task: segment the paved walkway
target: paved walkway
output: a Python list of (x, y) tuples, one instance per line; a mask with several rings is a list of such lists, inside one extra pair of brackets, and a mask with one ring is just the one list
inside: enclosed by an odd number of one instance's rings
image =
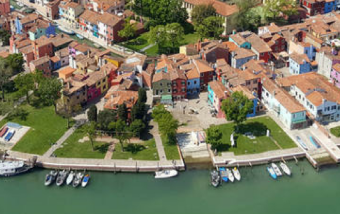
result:
[(44, 157), (50, 157), (54, 152), (56, 150), (65, 142), (68, 138), (69, 137), (73, 134), (76, 129), (84, 123), (84, 121), (77, 121), (75, 125), (66, 131), (62, 137), (52, 146), (50, 148), (43, 156)]
[(115, 144), (111, 144), (108, 149), (106, 154), (104, 158), (106, 160), (111, 160), (112, 158), (113, 152), (115, 148)]
[(161, 161), (165, 161), (167, 160), (163, 144), (161, 138), (159, 134), (158, 125), (153, 119), (151, 122), (150, 120), (150, 125), (154, 126), (153, 127), (150, 131), (152, 134), (155, 140), (158, 153), (159, 157)]
[(140, 52), (143, 52), (148, 49), (156, 45), (156, 43), (152, 44), (150, 44), (147, 46), (141, 49), (140, 48)]

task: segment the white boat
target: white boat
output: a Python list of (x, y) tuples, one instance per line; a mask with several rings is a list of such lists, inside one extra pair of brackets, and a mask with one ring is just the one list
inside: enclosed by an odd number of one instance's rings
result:
[(50, 185), (55, 181), (58, 174), (58, 171), (53, 170), (49, 172), (45, 177), (45, 183), (44, 181), (45, 186), (49, 186)]
[(239, 171), (237, 167), (234, 167), (232, 170), (233, 173), (236, 180), (240, 181), (241, 180), (241, 176)]
[(65, 181), (67, 177), (68, 173), (66, 170), (62, 170), (64, 171), (59, 172), (59, 174), (57, 178), (56, 183), (57, 186), (61, 186)]
[(68, 176), (66, 180), (66, 184), (69, 185), (71, 184), (74, 178), (75, 174), (73, 171), (71, 171)]
[(83, 40), (84, 38), (82, 35), (78, 34), (75, 35), (80, 39)]
[(228, 179), (232, 182), (234, 182), (234, 178), (235, 179), (231, 170), (227, 168), (226, 170)]
[(83, 179), (81, 185), (82, 187), (86, 187), (90, 179), (90, 175), (88, 174), (86, 174)]
[(161, 170), (163, 171), (159, 171), (155, 172), (155, 177), (156, 179), (167, 178), (174, 177), (178, 175), (178, 171), (176, 170)]
[(69, 29), (66, 28), (60, 25), (58, 25), (59, 30), (65, 33), (70, 35), (74, 35), (75, 33), (73, 30)]
[(213, 170), (211, 173), (211, 183), (214, 187), (218, 187), (220, 185), (221, 179), (219, 172), (217, 170)]
[(291, 176), (291, 174), (292, 174), (290, 169), (289, 168), (285, 163), (281, 162), (280, 161), (280, 166), (283, 171), (286, 175)]
[(267, 170), (272, 178), (276, 180), (277, 179), (277, 175), (276, 174), (271, 166), (267, 166)]
[(282, 173), (279, 168), (275, 163), (272, 163), (271, 165), (275, 173), (278, 177), (282, 176)]
[(0, 161), (0, 177), (3, 176), (5, 177), (12, 176), (24, 173), (28, 171), (33, 168), (33, 166), (25, 164), (25, 162), (23, 161)]
[(84, 174), (80, 172), (78, 173), (77, 173), (73, 181), (72, 186), (74, 187), (78, 187), (80, 183), (81, 183), (84, 176)]

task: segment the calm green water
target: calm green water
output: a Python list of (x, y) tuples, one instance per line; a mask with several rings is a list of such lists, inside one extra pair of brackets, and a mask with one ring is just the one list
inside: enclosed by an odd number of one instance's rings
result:
[[(297, 166), (293, 163), (288, 164), (293, 168), (293, 178), (284, 177), (277, 181), (272, 180), (267, 173), (264, 166), (249, 168), (241, 168), (242, 181), (231, 184), (226, 184), (216, 189), (209, 185), (209, 170), (191, 170), (181, 173), (178, 178), (166, 180), (155, 180), (151, 174), (135, 174), (91, 173), (92, 177), (90, 185), (85, 189), (80, 188), (76, 189), (68, 186), (59, 187), (55, 186), (47, 187), (43, 185), (44, 176), (47, 171), (37, 170), (29, 174), (11, 178), (0, 179), (0, 214), (7, 214), (88, 214), (113, 213), (150, 214), (159, 213), (166, 214), (181, 213), (185, 214), (216, 213), (233, 213), (237, 214), (248, 213), (270, 214), (305, 213), (340, 213), (339, 199), (340, 195), (340, 168), (328, 168), (317, 173), (305, 160)], [(301, 176), (300, 167), (304, 168), (305, 174)]]

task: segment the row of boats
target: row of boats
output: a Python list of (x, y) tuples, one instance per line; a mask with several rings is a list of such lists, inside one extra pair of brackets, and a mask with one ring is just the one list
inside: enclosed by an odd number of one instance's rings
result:
[(218, 187), (221, 183), (222, 181), (225, 182), (234, 182), (235, 180), (240, 181), (241, 179), (241, 175), (237, 167), (232, 168), (234, 169), (229, 169), (224, 167), (220, 167), (218, 171), (216, 170), (212, 171), (211, 174), (211, 183), (214, 187)]
[[(276, 180), (278, 177), (281, 177), (283, 175), (283, 173), (289, 176), (291, 176), (292, 174), (291, 170), (289, 169), (289, 167), (284, 163), (283, 162), (280, 162), (279, 166), (280, 166), (280, 168), (275, 163), (272, 163), (270, 165), (267, 166), (267, 170), (269, 174), (274, 179)], [(282, 173), (281, 170), (284, 172)], [(282, 169), (280, 170), (280, 168)]]
[(45, 180), (44, 182), (45, 186), (49, 186), (53, 183), (55, 182), (57, 186), (62, 186), (65, 182), (67, 186), (72, 184), (73, 187), (77, 187), (81, 184), (82, 187), (86, 187), (88, 185), (90, 178), (90, 176), (91, 175), (80, 172), (76, 173), (78, 172), (67, 170), (58, 171), (56, 170), (52, 170), (45, 176)]

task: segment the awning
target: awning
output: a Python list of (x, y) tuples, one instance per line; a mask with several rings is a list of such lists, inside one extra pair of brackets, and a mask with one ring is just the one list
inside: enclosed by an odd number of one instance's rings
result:
[(301, 123), (306, 121), (306, 119), (300, 119), (302, 120), (293, 121), (292, 123), (294, 124)]
[(172, 95), (162, 95), (161, 98), (161, 104), (172, 104)]

